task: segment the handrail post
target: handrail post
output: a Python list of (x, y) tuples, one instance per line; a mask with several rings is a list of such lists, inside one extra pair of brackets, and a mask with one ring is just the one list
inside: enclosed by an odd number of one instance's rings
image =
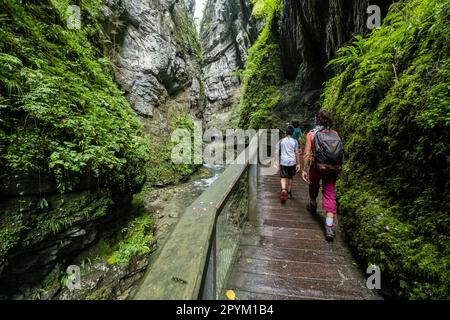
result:
[(250, 151), (250, 155), (248, 173), (248, 219), (250, 223), (254, 224), (257, 220), (257, 195), (258, 173), (258, 148), (259, 140), (256, 136), (256, 145), (250, 145), (249, 149)]
[(204, 300), (217, 300), (217, 270), (216, 239), (216, 232), (215, 227), (213, 232), (208, 263), (205, 280), (204, 283), (204, 287), (201, 299)]
[(258, 167), (257, 169), (257, 164), (251, 164), (249, 165), (248, 176), (248, 219), (250, 223), (255, 223), (257, 219), (257, 178), (258, 172), (257, 174)]

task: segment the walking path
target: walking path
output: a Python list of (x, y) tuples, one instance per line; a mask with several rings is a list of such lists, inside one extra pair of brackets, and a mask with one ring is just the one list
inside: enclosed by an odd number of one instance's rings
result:
[(295, 198), (282, 205), (279, 200), (280, 188), (279, 176), (263, 176), (258, 186), (258, 222), (256, 226), (249, 226), (245, 229), (241, 242), (237, 259), (232, 269), (227, 288), (235, 291), (237, 299), (374, 299), (381, 299), (375, 292), (367, 289), (364, 275), (356, 263), (339, 232), (337, 237), (333, 243), (326, 243), (324, 236), (321, 219), (313, 217), (306, 209), (308, 201), (308, 186), (297, 177), (295, 183), (293, 194)]

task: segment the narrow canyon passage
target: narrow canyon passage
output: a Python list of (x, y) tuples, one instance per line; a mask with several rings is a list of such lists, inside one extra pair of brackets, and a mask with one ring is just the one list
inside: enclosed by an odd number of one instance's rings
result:
[[(152, 267), (167, 243), (182, 249), (183, 245), (169, 242), (180, 223), (187, 223), (186, 239), (205, 240), (192, 250), (198, 257), (185, 262), (186, 267), (199, 269), (186, 284), (181, 274), (168, 282), (192, 299), (211, 297), (227, 283), (238, 298), (379, 298), (360, 288), (343, 291), (333, 285), (341, 276), (358, 277), (346, 269), (324, 274), (306, 267), (316, 256), (340, 258), (340, 242), (345, 237), (354, 259), (364, 271), (370, 265), (382, 270), (382, 288), (378, 293), (385, 298), (418, 299), (445, 299), (449, 297), (450, 226), (448, 150), (449, 122), (449, 0), (134, 0), (32, 1), (5, 0), (0, 2), (0, 299), (83, 300), (131, 300), (144, 279), (152, 275)], [(183, 164), (174, 160), (175, 132), (181, 129), (191, 150), (211, 146), (211, 139), (198, 143), (195, 137), (213, 129), (225, 135), (227, 129), (278, 129), (282, 138), (288, 125), (298, 121), (303, 146), (309, 131), (317, 126), (319, 109), (331, 113), (330, 128), (338, 132), (346, 155), (337, 184), (337, 201), (342, 237), (331, 250), (317, 238), (317, 248), (299, 248), (312, 242), (293, 242), (296, 230), (312, 237), (320, 235), (320, 222), (314, 223), (304, 210), (307, 195), (306, 184), (296, 190), (298, 217), (290, 206), (283, 214), (275, 204), (276, 176), (255, 184), (253, 164), (230, 166), (211, 166), (189, 154)], [(200, 207), (218, 215), (217, 220), (204, 217), (191, 226), (184, 213), (194, 214)], [(295, 285), (286, 284), (279, 262), (284, 261), (297, 272)], [(260, 228), (254, 235), (246, 225), (258, 207)], [(216, 258), (224, 256), (231, 269), (212, 271)], [(72, 287), (74, 281), (73, 267), (82, 275), (75, 291)], [(201, 197), (218, 188), (209, 206)], [(228, 226), (231, 242), (216, 244), (227, 236), (220, 226)], [(174, 260), (167, 269), (182, 270)], [(282, 283), (267, 293), (268, 283)], [(251, 198), (257, 185), (259, 198)], [(319, 289), (320, 280), (328, 284)]]

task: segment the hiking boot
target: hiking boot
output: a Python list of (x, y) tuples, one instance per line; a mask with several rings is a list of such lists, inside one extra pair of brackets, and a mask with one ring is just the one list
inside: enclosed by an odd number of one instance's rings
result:
[(293, 198), (292, 191), (290, 192), (288, 192), (288, 199), (292, 200)]
[(331, 227), (326, 225), (325, 227), (326, 239), (328, 241), (332, 242), (334, 239), (336, 235), (335, 229), (332, 225)]
[(312, 215), (316, 215), (317, 213), (317, 202), (314, 206), (310, 201), (309, 204), (307, 206), (307, 211), (311, 213)]
[(284, 188), (281, 192), (281, 194), (280, 199), (282, 203), (285, 203), (287, 199), (288, 195), (287, 191)]

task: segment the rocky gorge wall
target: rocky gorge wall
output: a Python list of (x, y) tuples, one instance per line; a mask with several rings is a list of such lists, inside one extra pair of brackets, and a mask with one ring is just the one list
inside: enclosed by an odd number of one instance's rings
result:
[(370, 5), (377, 5), (381, 8), (382, 18), (385, 17), (392, 0), (380, 0), (376, 1), (362, 0), (355, 1), (341, 0), (318, 1), (310, 0), (299, 1), (295, 0), (283, 0), (281, 19), (280, 46), (281, 50), (283, 71), (286, 80), (294, 82), (294, 104), (285, 106), (281, 112), (286, 117), (288, 113), (298, 114), (298, 118), (307, 123), (311, 122), (311, 113), (317, 109), (317, 103), (322, 92), (324, 82), (334, 75), (334, 70), (325, 68), (329, 61), (335, 57), (338, 49), (357, 35), (364, 36), (370, 32), (366, 24), (368, 18), (367, 9)]
[(447, 37), (450, 32), (450, 3), (437, 0), (405, 0), (391, 5), (389, 13), (381, 27), (344, 48), (332, 65), (342, 70), (325, 85), (323, 107), (333, 114), (335, 128), (343, 138), (346, 155), (343, 171), (338, 184), (340, 221), (342, 229), (348, 236), (349, 242), (365, 265), (376, 264), (382, 272), (381, 292), (390, 297), (409, 299), (448, 299), (450, 295), (450, 212), (448, 188), (449, 176), (448, 145), (450, 110), (450, 45)]
[(195, 1), (191, 0), (182, 1), (176, 0), (149, 0), (145, 1), (127, 0), (107, 0), (102, 11), (102, 20), (106, 31), (113, 40), (113, 54), (112, 59), (115, 65), (116, 80), (120, 87), (125, 93), (130, 103), (139, 115), (152, 118), (159, 121), (167, 100), (186, 90), (190, 93), (189, 107), (201, 112), (204, 103), (201, 99), (202, 82), (199, 64), (202, 53), (192, 17)]
[(449, 221), (448, 194), (441, 191), (448, 189), (448, 144), (444, 142), (448, 136), (449, 102), (448, 86), (449, 80), (449, 2), (434, 0), (370, 1), (371, 5), (380, 5), (384, 21), (378, 29), (370, 30), (366, 27), (368, 1), (260, 0), (258, 12), (266, 21), (265, 26), (254, 45), (249, 50), (247, 63), (243, 72), (243, 87), (239, 125), (252, 128), (283, 127), (294, 117), (300, 120), (304, 129), (310, 129), (314, 124), (314, 114), (322, 107), (330, 111), (334, 119), (333, 127), (343, 139), (346, 158), (337, 186), (341, 231), (345, 233), (352, 248), (364, 266), (375, 265), (382, 271), (381, 293), (389, 298), (418, 299), (449, 299)]
[[(317, 103), (321, 95), (324, 82), (334, 75), (335, 71), (326, 68), (327, 63), (336, 56), (337, 49), (357, 35), (363, 36), (369, 32), (366, 23), (368, 16), (367, 11), (369, 0), (356, 1), (340, 0), (316, 1), (312, 0), (299, 1), (295, 0), (261, 0), (256, 1), (265, 20), (270, 22), (271, 29), (260, 35), (256, 45), (250, 49), (254, 53), (244, 72), (244, 87), (240, 121), (240, 126), (284, 126), (284, 120), (298, 118), (304, 127), (310, 126), (313, 121), (313, 114), (318, 108)], [(370, 5), (379, 5), (384, 18), (391, 1), (370, 1)], [(261, 72), (256, 71), (271, 63), (271, 69), (264, 72), (265, 76), (258, 79)], [(274, 86), (271, 90), (265, 91), (270, 86)], [(274, 89), (279, 86), (279, 90)]]
[[(239, 101), (241, 82), (239, 72), (244, 66), (247, 60), (247, 51), (256, 40), (265, 22), (252, 16), (253, 4), (252, 0), (208, 0), (205, 6), (199, 35), (195, 29), (192, 17), (195, 1), (191, 0), (182, 1), (174, 0), (148, 1), (118, 0), (106, 0), (102, 10), (102, 21), (106, 31), (113, 40), (114, 52), (112, 59), (115, 65), (115, 73), (117, 82), (138, 114), (145, 118), (143, 121), (148, 131), (155, 135), (168, 135), (167, 131), (157, 129), (170, 126), (168, 119), (170, 113), (188, 113), (203, 121), (207, 126), (224, 127), (230, 117), (231, 110)], [(179, 109), (174, 112), (170, 109)]]
[(252, 14), (253, 6), (252, 0), (208, 0), (205, 8), (200, 31), (201, 42), (204, 54), (203, 55), (202, 71), (206, 90), (207, 103), (203, 119), (208, 126), (221, 128), (225, 126), (229, 118), (232, 107), (239, 102), (241, 83), (239, 72), (244, 66), (247, 60), (248, 50), (256, 40), (262, 28), (264, 21), (256, 19)]
[[(11, 27), (20, 24), (20, 30), (0, 24), (1, 51), (0, 84), (0, 102), (8, 107), (2, 110), (0, 137), (1, 154), (0, 163), (2, 182), (0, 189), (0, 298), (31, 298), (37, 291), (33, 291), (44, 279), (53, 276), (56, 281), (67, 265), (80, 254), (104, 238), (104, 234), (122, 228), (112, 223), (133, 219), (132, 194), (139, 191), (146, 179), (155, 184), (147, 172), (151, 166), (153, 176), (172, 175), (173, 171), (165, 142), (173, 121), (181, 114), (190, 114), (202, 118), (205, 98), (200, 66), (201, 48), (193, 22), (194, 1), (160, 0), (135, 1), (107, 0), (103, 2), (85, 1), (78, 3), (81, 9), (81, 29), (68, 31), (65, 22), (67, 3), (56, 0), (22, 4), (12, 0), (2, 3), (0, 17), (8, 19)], [(176, 182), (193, 171), (182, 167), (170, 179), (158, 182), (162, 185)], [(20, 89), (14, 101), (3, 80), (6, 75)], [(148, 253), (152, 244), (145, 241), (149, 234), (145, 233), (138, 247)], [(25, 118), (40, 125), (27, 127)], [(27, 55), (28, 46), (33, 47), (35, 56)], [(15, 46), (12, 39), (20, 39), (22, 47)], [(28, 70), (29, 79), (23, 78), (22, 70)], [(21, 109), (17, 113), (13, 103)], [(42, 298), (53, 296), (46, 293)], [(17, 165), (21, 161), (27, 165)]]

